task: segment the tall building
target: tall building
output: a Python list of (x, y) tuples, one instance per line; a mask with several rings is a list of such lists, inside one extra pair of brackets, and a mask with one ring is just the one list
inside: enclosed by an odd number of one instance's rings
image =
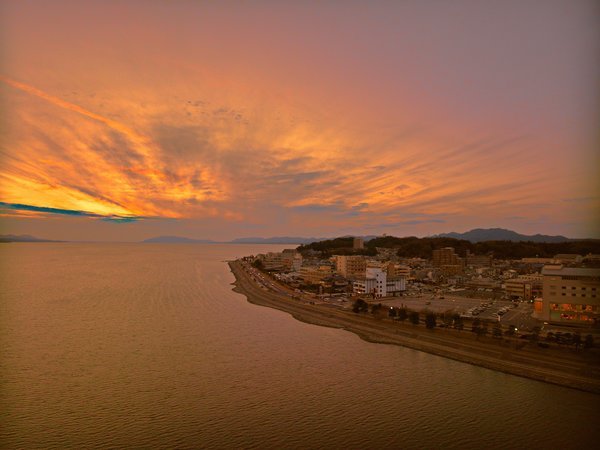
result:
[(363, 249), (364, 247), (364, 242), (363, 238), (358, 237), (354, 237), (353, 240), (353, 249)]
[(462, 259), (456, 254), (453, 246), (444, 248), (433, 250), (432, 260), (433, 266), (438, 267), (445, 265), (454, 265), (461, 264)]
[(350, 279), (364, 277), (367, 264), (366, 260), (363, 256), (357, 255), (335, 255), (336, 272), (346, 278)]
[(439, 267), (444, 274), (449, 275), (462, 273), (464, 268), (464, 260), (456, 254), (453, 247), (447, 247), (445, 248), (433, 250), (432, 263), (434, 267)]
[(535, 315), (543, 320), (556, 323), (581, 324), (594, 324), (600, 319), (600, 269), (592, 268), (579, 268), (565, 267), (561, 265), (544, 266), (542, 271), (543, 279), (543, 296), (541, 300), (537, 299), (535, 305)]

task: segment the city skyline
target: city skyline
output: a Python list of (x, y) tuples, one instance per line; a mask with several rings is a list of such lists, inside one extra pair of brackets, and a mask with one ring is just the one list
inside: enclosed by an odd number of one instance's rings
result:
[(427, 235), (478, 228), (507, 228), (525, 234), (563, 235), (574, 238), (600, 238), (598, 182), (598, 87), (600, 43), (595, 3), (558, 1), (539, 3), (531, 1), (484, 4), (476, 2), (324, 3), (316, 5), (267, 2), (203, 4), (192, 2), (52, 2), (15, 2), (1, 6), (3, 37), (0, 84), (3, 117), (0, 141), (0, 234), (31, 234), (49, 239), (82, 240), (139, 240), (165, 234), (219, 240), (251, 236)]

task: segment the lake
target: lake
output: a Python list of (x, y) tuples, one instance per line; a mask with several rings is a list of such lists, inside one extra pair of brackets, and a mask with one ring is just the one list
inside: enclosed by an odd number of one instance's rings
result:
[(401, 347), (368, 343), (349, 332), (301, 323), (281, 311), (249, 304), (244, 296), (231, 291), (233, 279), (225, 260), (292, 246), (271, 245), (15, 243), (0, 245), (0, 409), (1, 413), (0, 444), (1, 448), (362, 448), (592, 448), (600, 439), (600, 396), (500, 373)]

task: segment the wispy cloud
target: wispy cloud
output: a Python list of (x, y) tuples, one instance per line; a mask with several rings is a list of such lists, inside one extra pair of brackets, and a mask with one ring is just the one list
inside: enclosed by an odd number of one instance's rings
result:
[(98, 219), (105, 221), (120, 223), (127, 223), (149, 218), (148, 217), (134, 216), (102, 215), (90, 212), (64, 209), (38, 206), (0, 202), (0, 211), (4, 214), (8, 213), (11, 211), (27, 211), (44, 214), (61, 215), (69, 216), (86, 217)]

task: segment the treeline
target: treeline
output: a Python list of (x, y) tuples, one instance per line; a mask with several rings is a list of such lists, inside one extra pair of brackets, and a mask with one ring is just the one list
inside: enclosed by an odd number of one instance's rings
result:
[(321, 252), (323, 256), (340, 255), (349, 255), (353, 254), (373, 256), (376, 254), (376, 249), (368, 247), (367, 246), (363, 249), (353, 249), (353, 237), (341, 237), (338, 238), (301, 245), (296, 249), (302, 253), (311, 250), (312, 250)]
[(544, 257), (549, 258), (561, 253), (567, 253), (585, 255), (589, 253), (600, 254), (600, 240), (581, 240), (556, 243), (542, 243), (527, 241), (523, 242), (501, 241), (488, 241), (473, 243), (469, 241), (443, 237), (429, 238), (406, 237), (402, 238), (390, 236), (385, 236), (372, 239), (365, 243), (365, 250), (352, 250), (353, 238), (349, 237), (339, 238), (303, 245), (297, 248), (301, 252), (310, 249), (322, 252), (326, 255), (337, 254), (357, 254), (374, 255), (377, 247), (384, 248), (392, 248), (397, 250), (397, 254), (402, 257), (415, 257), (431, 259), (433, 250), (446, 247), (453, 247), (458, 255), (465, 256), (467, 251), (473, 254), (492, 254), (495, 258), (502, 259), (533, 257)]

